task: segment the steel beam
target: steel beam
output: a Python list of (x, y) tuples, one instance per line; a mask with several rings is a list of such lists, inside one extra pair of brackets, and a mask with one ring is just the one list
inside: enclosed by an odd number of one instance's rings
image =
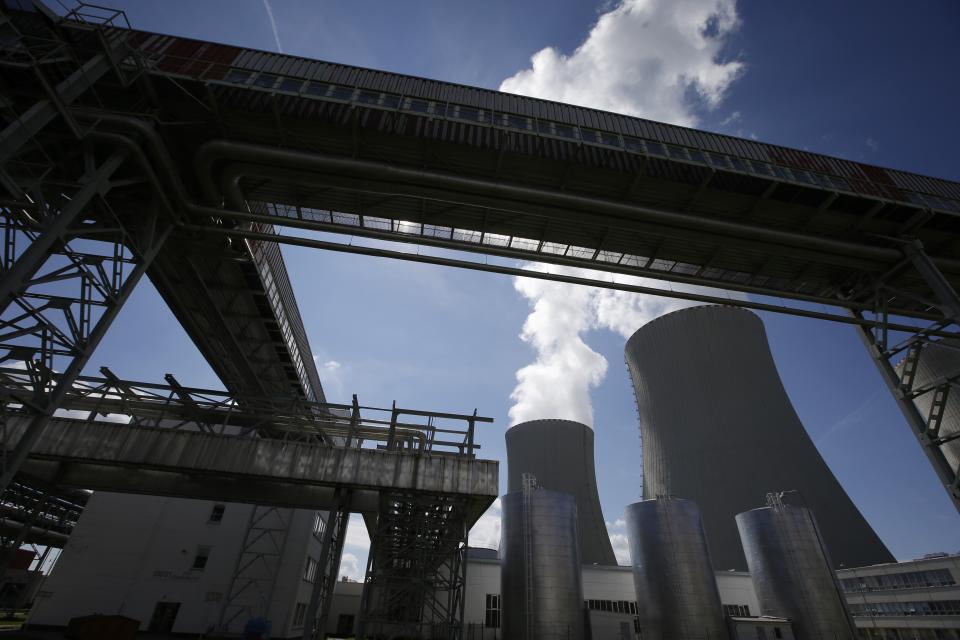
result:
[[(67, 351), (63, 352), (67, 363), (66, 368), (55, 384), (49, 385), (50, 370), (43, 374), (42, 384), (38, 383), (34, 400), (29, 406), (34, 415), (30, 423), (5, 459), (5, 467), (0, 478), (0, 491), (6, 489), (34, 446), (38, 441), (51, 418), (71, 388), (123, 306), (162, 247), (172, 228), (170, 225), (156, 227), (157, 221), (153, 220), (154, 225), (146, 232), (135, 256), (136, 264), (127, 277), (115, 271), (111, 280), (112, 286), (102, 302), (103, 308), (101, 315), (95, 321), (88, 319), (85, 324), (82, 320)], [(53, 361), (53, 352), (46, 354), (41, 353), (39, 368), (51, 368)], [(82, 316), (85, 305), (90, 304), (89, 295), (84, 288), (78, 301)], [(48, 347), (46, 331), (41, 333), (40, 351)], [(81, 272), (80, 277), (83, 287), (90, 286), (85, 280), (88, 276)], [(40, 323), (54, 323), (40, 316), (36, 319)], [(8, 449), (11, 443), (4, 441), (3, 447)], [(30, 308), (29, 303), (24, 302), (25, 308)], [(123, 238), (129, 240), (130, 235)]]
[(904, 245), (903, 249), (904, 253), (933, 292), (939, 302), (939, 307), (945, 317), (954, 323), (960, 325), (960, 297), (942, 273), (936, 264), (925, 252), (922, 244), (915, 240)]
[(5, 163), (17, 153), (21, 147), (30, 140), (60, 114), (59, 106), (68, 105), (92, 86), (113, 67), (109, 57), (104, 53), (96, 55), (56, 86), (54, 95), (40, 100), (4, 129), (0, 134), (0, 164)]
[(346, 489), (338, 489), (335, 494), (334, 503), (329, 511), (322, 538), (320, 555), (317, 562), (318, 569), (306, 611), (302, 636), (302, 640), (312, 640), (325, 637), (324, 631), (337, 579), (350, 516), (350, 491)]
[[(128, 154), (118, 151), (105, 160), (100, 167), (81, 178), (82, 187), (73, 194), (68, 204), (43, 227), (21, 255), (4, 274), (0, 282), (0, 315), (4, 312), (18, 292), (25, 290), (30, 281), (50, 256), (52, 249), (59, 243), (66, 243), (65, 234), (77, 217), (88, 208), (94, 197), (105, 194), (109, 189), (111, 176), (124, 164)], [(7, 225), (18, 225), (13, 219), (8, 218)]]
[[(913, 401), (909, 386), (905, 384), (890, 361), (888, 348), (884, 338), (885, 332), (878, 326), (878, 334), (870, 329), (867, 323), (857, 325), (857, 332), (907, 423), (957, 510), (960, 511), (960, 477), (957, 470), (952, 468), (941, 449), (941, 442), (931, 431), (926, 417), (921, 413)], [(862, 320), (866, 320), (861, 312), (856, 311), (851, 313)]]
[[(271, 239), (279, 243), (354, 254), (397, 259), (415, 262), (559, 282), (704, 303), (726, 305), (831, 321), (844, 324), (873, 326), (874, 322), (861, 316), (846, 315), (841, 312), (831, 313), (759, 302), (746, 297), (738, 298), (623, 283), (533, 270), (486, 262), (473, 261), (336, 242), (286, 235), (265, 234), (241, 228), (212, 227), (201, 225), (185, 225), (187, 229), (239, 238)], [(919, 326), (898, 323), (890, 323), (888, 328), (900, 331), (917, 331)], [(960, 333), (936, 331), (929, 334), (942, 337), (960, 337)], [(830, 303), (842, 308), (844, 301), (831, 299)], [(866, 310), (869, 305), (863, 305), (858, 311)], [(762, 295), (778, 295), (771, 292)], [(591, 268), (585, 264), (582, 268)]]

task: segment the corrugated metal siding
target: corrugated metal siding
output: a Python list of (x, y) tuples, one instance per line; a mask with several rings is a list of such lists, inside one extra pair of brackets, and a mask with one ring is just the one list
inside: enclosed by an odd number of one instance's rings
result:
[[(136, 32), (133, 42), (153, 60), (157, 71), (217, 80), (225, 77), (227, 65), (236, 68), (357, 88), (547, 120), (555, 123), (619, 134), (730, 156), (734, 170), (770, 177), (771, 169), (744, 163), (744, 159), (773, 164), (795, 170), (816, 172), (821, 177), (799, 174), (797, 182), (820, 188), (837, 189), (960, 213), (960, 203), (943, 202), (940, 198), (960, 199), (960, 183), (862, 164), (822, 155), (585, 108), (478, 88), (267, 52), (250, 50), (175, 37)], [(585, 142), (597, 142), (596, 133), (586, 132)], [(435, 107), (439, 116), (450, 115), (443, 112), (444, 104)], [(700, 162), (692, 156), (687, 162)], [(526, 148), (534, 143), (522, 143)], [(931, 198), (919, 194), (938, 196)]]

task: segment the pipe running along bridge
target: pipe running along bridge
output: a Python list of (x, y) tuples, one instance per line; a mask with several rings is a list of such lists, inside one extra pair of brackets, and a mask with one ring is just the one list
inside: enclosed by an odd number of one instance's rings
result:
[[(61, 17), (38, 2), (8, 0), (0, 22), (0, 191), (4, 236), (0, 290), (0, 348), (13, 438), (4, 449), (2, 485), (56, 460), (92, 483), (95, 473), (81, 474), (82, 456), (51, 444), (51, 437), (79, 426), (56, 416), (75, 393), (87, 361), (141, 277), (148, 276), (243, 411), (256, 411), (257, 398), (287, 398), (311, 407), (323, 422), (325, 398), (278, 246), (283, 243), (629, 290), (794, 314), (855, 325), (954, 505), (960, 506), (957, 427), (944, 420), (942, 408), (955, 382), (952, 378), (916, 385), (913, 373), (926, 343), (954, 344), (960, 319), (960, 187), (959, 183), (621, 115), (454, 84), (129, 29), (122, 13), (83, 4)], [(471, 258), (472, 253), (601, 271), (601, 276), (552, 274)], [(405, 506), (384, 506), (367, 524), (373, 532), (416, 511), (420, 493)], [(352, 235), (463, 252), (410, 252), (346, 242)], [(613, 276), (641, 276), (671, 284), (667, 289), (615, 282)], [(393, 613), (367, 602), (365, 617), (386, 622)], [(322, 446), (348, 446), (323, 430), (310, 434)], [(256, 428), (257, 437), (274, 439), (282, 428), (265, 421)], [(86, 427), (93, 438), (121, 429), (93, 421)], [(455, 602), (443, 610), (454, 637), (459, 633)], [(929, 397), (933, 411), (922, 415), (912, 400)], [(368, 582), (377, 576), (376, 537)], [(733, 301), (718, 289), (749, 294)], [(189, 438), (220, 437), (200, 431)]]

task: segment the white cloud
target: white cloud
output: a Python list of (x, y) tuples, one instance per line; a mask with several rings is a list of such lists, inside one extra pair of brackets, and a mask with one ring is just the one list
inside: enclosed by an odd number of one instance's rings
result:
[(347, 529), (339, 571), (339, 576), (346, 576), (352, 580), (363, 581), (365, 572), (370, 543), (363, 517), (359, 514), (351, 514)]
[(474, 525), (469, 534), (469, 542), (470, 546), (483, 548), (498, 549), (500, 542), (502, 514), (500, 499), (498, 498), (479, 519)]
[(331, 372), (335, 371), (342, 366), (338, 361), (332, 360), (324, 362), (323, 367), (325, 371)]
[[(514, 278), (514, 287), (532, 304), (532, 311), (526, 320), (520, 338), (534, 348), (535, 361), (517, 371), (517, 384), (510, 397), (515, 402), (508, 412), (512, 424), (534, 419), (551, 418), (571, 419), (592, 426), (593, 418), (590, 390), (602, 382), (609, 365), (604, 357), (591, 349), (584, 339), (584, 334), (591, 329), (606, 329), (614, 331), (627, 338), (642, 325), (663, 314), (697, 304), (683, 300), (527, 278)], [(668, 285), (659, 281), (635, 277), (615, 277), (609, 273), (558, 266), (528, 265), (527, 269), (666, 289)], [(683, 290), (706, 290), (683, 286)]]
[(345, 576), (354, 581), (360, 582), (364, 580), (365, 569), (361, 568), (360, 560), (355, 554), (348, 552), (344, 552), (341, 558), (341, 562), (339, 572), (339, 576)]
[(879, 150), (879, 144), (874, 138), (868, 137), (865, 141), (866, 146), (870, 149), (875, 152)]
[(567, 56), (553, 47), (547, 47), (532, 55), (530, 68), (522, 70), (501, 83), (500, 90), (690, 126), (697, 124), (697, 107), (714, 109), (722, 100), (730, 85), (743, 70), (742, 62), (733, 60), (721, 61), (720, 54), (726, 38), (738, 25), (735, 0), (622, 0), (611, 10), (600, 16), (583, 43)]
[(356, 514), (351, 514), (344, 545), (353, 549), (369, 549), (370, 541), (362, 515)]
[(631, 563), (628, 538), (625, 531), (625, 520), (621, 518), (612, 523), (608, 522), (605, 523), (608, 530), (608, 533), (618, 564), (622, 566), (629, 566)]

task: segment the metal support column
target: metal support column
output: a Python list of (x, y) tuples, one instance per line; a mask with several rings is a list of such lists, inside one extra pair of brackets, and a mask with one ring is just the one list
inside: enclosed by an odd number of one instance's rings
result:
[[(79, 229), (64, 229), (61, 243), (53, 243), (44, 265), (50, 269), (23, 282), (13, 294), (13, 304), (0, 318), (0, 363), (21, 367), (30, 374), (34, 384), (34, 396), (28, 407), (34, 415), (24, 435), (5, 458), (5, 466), (0, 477), (0, 492), (7, 487), (123, 306), (172, 231), (172, 222), (159, 219), (158, 207), (152, 206), (139, 213), (138, 228), (128, 229), (118, 216), (101, 227), (98, 241), (83, 243), (83, 250), (72, 248), (69, 240), (83, 234)], [(2, 446), (8, 450), (13, 443), (3, 442)], [(57, 369), (64, 372), (53, 380)]]
[(3, 264), (3, 276), (0, 280), (0, 315), (4, 312), (18, 293), (26, 289), (31, 280), (49, 258), (53, 248), (59, 243), (65, 242), (65, 234), (78, 215), (89, 206), (95, 196), (105, 194), (109, 189), (109, 179), (126, 160), (126, 153), (119, 152), (112, 155), (97, 170), (87, 173), (80, 181), (84, 184), (71, 198), (68, 204), (54, 216), (36, 233), (24, 228), (14, 216), (5, 214), (3, 224), (9, 245), (18, 232), (31, 235), (29, 245), (17, 259), (10, 264)]
[(946, 318), (956, 324), (960, 324), (960, 297), (924, 250), (920, 241), (915, 240), (903, 246), (903, 252), (933, 292), (939, 302), (939, 308)]
[(230, 632), (231, 623), (259, 616), (268, 617), (275, 587), (290, 531), (294, 510), (272, 506), (254, 505), (234, 571), (219, 618), (218, 627), (221, 632)]
[(465, 504), (459, 499), (403, 493), (382, 496), (376, 524), (373, 528), (357, 637), (361, 639), (380, 635), (457, 640), (462, 638), (468, 528), (466, 522)]
[(328, 615), (337, 578), (350, 515), (350, 493), (348, 489), (338, 488), (324, 528), (317, 572), (306, 612), (302, 638), (306, 640), (322, 637)]
[[(904, 351), (890, 349), (886, 343), (867, 327), (860, 325), (856, 330), (867, 349), (882, 378), (893, 396), (906, 421), (958, 511), (960, 511), (960, 478), (957, 470), (952, 468), (941, 448), (942, 440), (931, 432), (928, 426), (928, 422), (913, 401), (916, 396), (909, 385), (904, 382), (889, 359)], [(862, 317), (858, 311), (853, 314)]]
[[(917, 373), (924, 350), (928, 348), (960, 349), (960, 345), (950, 341), (938, 341), (933, 336), (951, 326), (960, 326), (960, 297), (926, 254), (920, 242), (908, 242), (901, 246), (907, 261), (901, 265), (912, 265), (929, 287), (944, 318), (926, 328), (918, 328), (898, 343), (892, 343), (889, 318), (886, 308), (887, 294), (884, 281), (877, 283), (873, 326), (862, 311), (850, 311), (860, 322), (857, 331), (885, 383), (893, 395), (905, 419), (955, 506), (960, 512), (960, 466), (951, 462), (946, 455), (946, 446), (960, 437), (960, 431), (953, 424), (949, 430), (944, 430), (944, 415), (951, 388), (960, 381), (960, 375), (918, 385)], [(929, 394), (930, 400), (928, 415), (924, 414), (914, 401)], [(892, 358), (902, 357), (900, 365), (893, 365)]]

